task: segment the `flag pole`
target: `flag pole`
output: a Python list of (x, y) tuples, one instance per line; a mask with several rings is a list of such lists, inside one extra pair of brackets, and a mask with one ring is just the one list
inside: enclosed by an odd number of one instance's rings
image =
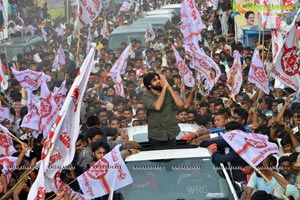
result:
[(80, 28), (80, 17), (79, 6), (80, 6), (78, 3), (77, 20), (78, 25), (77, 40), (77, 44), (76, 59), (76, 68), (78, 64), (78, 69), (80, 66), (78, 63), (79, 61), (79, 55), (80, 39), (80, 33), (81, 35)]
[(261, 28), (263, 28), (262, 33), (262, 62), (264, 65), (264, 27)]
[(284, 200), (289, 200), (289, 198), (276, 186), (270, 181), (272, 180), (270, 180), (256, 167), (254, 167), (254, 169), (258, 174), (262, 176), (267, 183), (270, 184), (271, 187), (282, 196)]
[(10, 78), (11, 76), (10, 70), (8, 65), (9, 63), (8, 64), (8, 59), (9, 59), (7, 54), (7, 50), (6, 41), (4, 44), (4, 49), (6, 58), (6, 62), (7, 74)]

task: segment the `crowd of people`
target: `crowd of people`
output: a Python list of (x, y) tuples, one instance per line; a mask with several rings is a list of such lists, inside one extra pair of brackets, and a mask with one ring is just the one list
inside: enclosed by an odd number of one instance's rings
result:
[[(231, 149), (226, 154), (223, 149), (229, 146), (219, 135), (230, 130), (238, 130), (266, 135), (279, 146), (279, 153), (268, 157), (261, 165), (265, 167), (262, 171), (280, 190), (292, 199), (299, 199), (300, 143), (300, 103), (292, 96), (295, 91), (287, 87), (277, 87), (274, 83), (274, 79), (268, 74), (270, 94), (265, 94), (252, 83), (248, 81), (248, 75), (254, 50), (240, 42), (235, 43), (229, 40), (228, 33), (234, 34), (227, 4), (227, 0), (221, 1), (222, 6), (197, 1), (205, 27), (202, 31), (202, 40), (199, 44), (207, 55), (211, 57), (221, 70), (221, 76), (210, 92), (204, 89), (202, 83), (198, 83), (193, 87), (186, 87), (182, 81), (172, 47), (173, 44), (189, 67), (192, 59), (186, 55), (183, 44), (183, 36), (180, 30), (180, 24), (169, 24), (165, 31), (157, 30), (160, 34), (152, 41), (145, 44), (145, 48), (141, 47), (142, 42), (134, 39), (130, 41), (132, 46), (127, 64), (126, 73), (122, 76), (124, 87), (124, 97), (117, 95), (110, 70), (122, 52), (128, 46), (128, 41), (124, 41), (116, 52), (108, 49), (108, 39), (102, 35), (103, 20), (107, 20), (110, 32), (116, 27), (131, 23), (145, 12), (159, 7), (161, 2), (144, 0), (134, 4), (128, 13), (119, 12), (120, 5), (112, 1), (105, 5), (101, 13), (92, 24), (82, 29), (79, 39), (74, 32), (74, 23), (61, 20), (54, 23), (46, 8), (40, 8), (41, 12), (28, 13), (26, 17), (19, 14), (16, 0), (16, 9), (9, 21), (9, 37), (19, 37), (25, 35), (44, 35), (42, 29), (47, 32), (47, 48), (43, 49), (37, 46), (35, 51), (16, 55), (17, 59), (8, 63), (5, 53), (1, 54), (2, 70), (8, 75), (9, 67), (15, 65), (19, 71), (27, 69), (42, 72), (52, 77), (48, 85), (51, 92), (65, 80), (67, 89), (72, 85), (80, 66), (87, 54), (88, 30), (90, 29), (97, 50), (87, 88), (81, 106), (81, 120), (82, 128), (76, 143), (76, 152), (70, 168), (62, 171), (61, 178), (65, 183), (70, 183), (118, 144), (122, 144), (122, 156), (125, 157), (139, 152), (140, 145), (133, 141), (128, 141), (128, 135), (121, 129), (133, 126), (148, 125), (150, 146), (176, 145), (176, 137), (180, 131), (178, 123), (198, 124), (200, 128), (186, 140), (188, 144), (206, 147), (212, 152), (212, 160), (216, 164), (229, 162), (236, 167), (232, 174), (234, 180), (245, 186), (241, 199), (273, 199), (282, 197), (235, 152)], [(5, 118), (1, 123), (23, 143), (14, 141), (13, 145), (16, 152), (10, 156), (1, 151), (2, 157), (11, 156), (16, 158), (16, 167), (33, 167), (41, 158), (44, 138), (42, 134), (35, 138), (31, 134), (33, 130), (21, 127), (22, 121), (28, 110), (26, 93), (12, 74), (8, 81), (9, 85), (7, 90), (2, 90), (0, 97), (1, 107), (9, 109), (13, 119)], [(2, 172), (0, 178), (0, 194), (13, 200), (26, 199), (31, 186), (37, 175), (36, 169), (20, 185), (11, 190), (27, 171), (18, 169)], [(240, 51), (244, 82), (238, 95), (233, 96), (227, 84), (228, 73), (234, 62), (233, 51)], [(66, 57), (66, 64), (52, 70), (55, 54), (61, 44)], [(264, 48), (260, 48), (260, 54), (264, 56), (264, 64), (267, 71), (272, 67), (272, 55)], [(72, 197), (61, 188), (54, 196), (52, 192), (45, 197), (72, 199)], [(71, 184), (73, 190), (80, 191), (77, 185)], [(37, 90), (34, 94), (38, 99), (41, 93)], [(1, 170), (5, 168), (0, 158)], [(41, 61), (34, 59), (37, 53)], [(107, 199), (106, 195), (98, 199)], [(80, 45), (77, 53), (78, 39)]]

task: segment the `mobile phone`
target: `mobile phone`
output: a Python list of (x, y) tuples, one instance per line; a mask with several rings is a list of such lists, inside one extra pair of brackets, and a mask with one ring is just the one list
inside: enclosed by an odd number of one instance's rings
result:
[(296, 128), (295, 126), (292, 130), (294, 135), (295, 134), (298, 132), (299, 132), (299, 130), (298, 126)]

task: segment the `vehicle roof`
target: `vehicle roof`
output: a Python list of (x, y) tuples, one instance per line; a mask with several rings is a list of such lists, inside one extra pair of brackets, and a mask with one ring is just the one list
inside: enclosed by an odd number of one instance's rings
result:
[(117, 28), (112, 31), (111, 35), (125, 33), (130, 33), (141, 32), (145, 32), (147, 24), (146, 24), (142, 26), (140, 25), (136, 25), (133, 24), (129, 25), (124, 25)]
[(4, 46), (4, 44), (9, 45), (25, 45), (25, 44), (43, 41), (42, 37), (38, 36), (25, 36), (23, 37), (18, 37), (10, 38), (6, 40), (2, 40), (0, 43), (1, 46)]
[(170, 4), (162, 6), (161, 9), (170, 9), (177, 8), (181, 8), (181, 4), (180, 3), (178, 4)]
[(169, 22), (170, 22), (170, 18), (166, 16), (148, 16), (144, 18), (141, 18), (133, 22), (133, 25), (140, 22), (140, 23), (144, 23), (148, 22), (152, 24), (163, 24)]
[(154, 15), (169, 14), (174, 14), (174, 15), (176, 14), (175, 10), (171, 9), (167, 9), (161, 10), (162, 9), (158, 10), (149, 11), (143, 14), (146, 16), (149, 15)]
[(154, 150), (148, 151), (141, 151), (137, 154), (134, 154), (126, 158), (126, 162), (140, 161), (151, 160), (171, 159), (175, 159), (192, 158), (205, 158), (212, 157), (207, 149), (208, 148), (195, 147), (197, 148), (189, 148), (169, 149)]

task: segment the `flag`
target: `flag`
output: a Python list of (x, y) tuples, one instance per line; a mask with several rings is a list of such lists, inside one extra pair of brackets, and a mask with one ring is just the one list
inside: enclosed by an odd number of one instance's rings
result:
[(6, 107), (0, 106), (0, 114), (1, 112), (0, 118), (0, 122), (1, 122), (5, 119), (7, 118), (10, 122), (14, 121), (14, 116), (10, 113), (10, 109)]
[(202, 49), (198, 48), (197, 49), (193, 54), (193, 58), (191, 60), (191, 66), (204, 76), (206, 80), (205, 83), (208, 87), (209, 91), (210, 91), (218, 80), (221, 75), (221, 71), (219, 67), (214, 61), (213, 59), (212, 59), (204, 53)]
[(38, 63), (39, 63), (43, 62), (42, 61), (38, 53), (36, 53), (35, 55), (34, 53), (33, 60)]
[(233, 131), (227, 132), (221, 135), (226, 142), (234, 149), (237, 154), (247, 162), (250, 166), (255, 167), (259, 164), (269, 155), (273, 153), (278, 153), (278, 148), (276, 144), (274, 143), (268, 142), (268, 136), (260, 134), (252, 133), (247, 133), (239, 130), (235, 130)]
[[(94, 60), (95, 49), (92, 48), (83, 63), (77, 75), (62, 107), (57, 118), (48, 135), (44, 142), (42, 152), (41, 161), (41, 165), (42, 169), (39, 170), (38, 177), (42, 177), (43, 182), (34, 182), (28, 195), (28, 199), (33, 199), (37, 196), (38, 188), (45, 185), (45, 176), (50, 179), (54, 177), (57, 172), (64, 167), (68, 166), (72, 162), (75, 152), (75, 145), (80, 129), (80, 110), (81, 104), (85, 91), (90, 73), (93, 60)], [(51, 188), (45, 188), (44, 186), (43, 191), (50, 192)]]
[(240, 89), (242, 85), (243, 81), (241, 63), (241, 57), (238, 51), (235, 51), (234, 54), (234, 61), (233, 65), (230, 69), (227, 75), (227, 84), (229, 88), (232, 92), (233, 95), (237, 95), (240, 91)]
[(98, 17), (98, 16), (102, 8), (101, 7), (101, 1), (99, 0), (78, 0), (76, 1), (80, 1), (76, 4), (79, 5), (79, 9), (77, 9), (81, 12), (78, 12), (80, 16), (79, 15), (79, 20), (80, 28), (87, 25), (88, 24), (92, 23), (95, 18)]
[(266, 75), (262, 61), (261, 61), (258, 49), (255, 49), (254, 53), (253, 54), (252, 61), (250, 67), (248, 78), (248, 81), (254, 84), (266, 94), (269, 94), (270, 91), (269, 90), (268, 79)]
[(126, 1), (124, 1), (119, 11), (120, 12), (129, 12), (132, 5), (132, 4)]
[(176, 59), (179, 72), (180, 75), (183, 79), (184, 84), (189, 87), (194, 87), (195, 85), (195, 80), (191, 71), (186, 65), (185, 63), (174, 46), (172, 46), (175, 56)]
[(46, 196), (45, 179), (43, 171), (44, 171), (44, 167), (41, 163), (41, 161), (39, 161), (36, 165), (36, 167), (39, 167), (39, 170), (36, 178), (33, 184), (30, 189), (27, 199), (40, 200), (44, 200)]
[(52, 69), (56, 69), (60, 67), (61, 66), (66, 64), (64, 51), (63, 50), (61, 44), (60, 45), (56, 53), (56, 54), (52, 67)]
[(300, 77), (298, 73), (299, 69), (299, 59), (297, 53), (298, 50), (296, 30), (297, 30), (295, 23), (295, 19), (290, 27), (289, 31), (288, 31), (283, 43), (284, 44), (279, 47), (279, 50), (275, 58), (274, 65), (270, 73), (270, 75), (284, 84), (289, 87), (290, 87), (296, 91), (299, 89)]
[(181, 22), (180, 29), (184, 37), (184, 46), (187, 53), (192, 56), (193, 55), (193, 51), (195, 51), (195, 48), (198, 47), (198, 42), (201, 41), (201, 32), (204, 27), (204, 26), (202, 22), (201, 17), (194, 0), (184, 0), (182, 1), (181, 2)]
[(123, 81), (121, 77), (122, 74), (124, 74), (126, 70), (128, 57), (131, 49), (131, 44), (128, 45), (128, 46), (122, 53), (111, 69), (110, 72), (111, 72), (111, 76), (115, 84), (116, 94), (122, 96), (124, 96), (124, 90)]
[(46, 31), (45, 32), (44, 28), (41, 28), (42, 34), (42, 36), (45, 41), (46, 43), (47, 41), (47, 35), (48, 35)]
[(3, 71), (2, 65), (2, 61), (0, 59), (0, 80), (1, 90), (7, 90), (8, 86), (8, 79), (7, 77)]
[(1, 171), (2, 171), (2, 172), (6, 177), (7, 182), (9, 183), (11, 179), (12, 174), (15, 168), (16, 166), (17, 168), (17, 161), (18, 157), (11, 156), (7, 156), (5, 157), (0, 157), (0, 163), (2, 166), (3, 167)]
[(40, 86), (42, 82), (42, 78), (43, 79), (47, 82), (51, 81), (51, 77), (47, 75), (42, 72), (38, 72), (28, 69), (27, 69), (23, 71), (16, 71), (15, 69), (11, 68), (13, 74), (23, 88), (28, 88), (33, 90), (37, 90)]
[(0, 154), (6, 156), (10, 156), (16, 152), (17, 152), (15, 148), (14, 147), (12, 139), (10, 135), (11, 134), (8, 129), (4, 126), (0, 124)]
[(148, 22), (147, 27), (145, 34), (145, 42), (147, 42), (151, 41), (155, 39), (155, 33), (151, 24), (150, 25)]
[(66, 85), (66, 81), (63, 81), (60, 87), (59, 88), (55, 87), (52, 94), (55, 102), (56, 102), (57, 105), (60, 110), (66, 98), (66, 91), (67, 93)]
[(2, 13), (3, 20), (3, 24), (1, 25), (0, 26), (7, 26), (8, 22), (8, 4), (7, 0), (5, 4), (3, 1), (4, 0), (1, 0), (0, 3), (0, 10)]
[(277, 54), (279, 51), (279, 47), (283, 45), (283, 40), (282, 31), (279, 29), (272, 29), (271, 36), (272, 34), (272, 53), (273, 61), (275, 61), (275, 58)]
[(32, 90), (28, 89), (26, 89), (27, 99), (28, 103), (27, 101), (28, 112), (24, 117), (22, 121), (21, 127), (29, 128), (35, 130), (37, 130), (39, 134), (41, 130), (41, 125), (40, 121), (41, 121), (40, 115), (38, 110), (37, 101), (32, 93)]
[(92, 37), (90, 27), (89, 29), (87, 39), (86, 52), (87, 53), (88, 53), (90, 49), (90, 45), (93, 39)]
[(43, 81), (41, 86), (40, 103), (40, 112), (41, 126), (41, 130), (43, 133), (44, 138), (46, 138), (54, 122), (58, 115), (60, 109), (59, 108), (56, 102), (48, 88), (48, 87), (45, 81)]
[(107, 21), (105, 20), (107, 19), (104, 19), (103, 24), (102, 34), (103, 38), (108, 39), (109, 39), (110, 33)]
[(119, 150), (121, 145), (119, 144), (101, 159), (99, 160), (91, 167), (85, 172), (77, 178), (78, 182), (83, 193), (86, 199), (90, 199), (100, 197), (130, 184), (133, 182), (132, 178), (127, 168)]

